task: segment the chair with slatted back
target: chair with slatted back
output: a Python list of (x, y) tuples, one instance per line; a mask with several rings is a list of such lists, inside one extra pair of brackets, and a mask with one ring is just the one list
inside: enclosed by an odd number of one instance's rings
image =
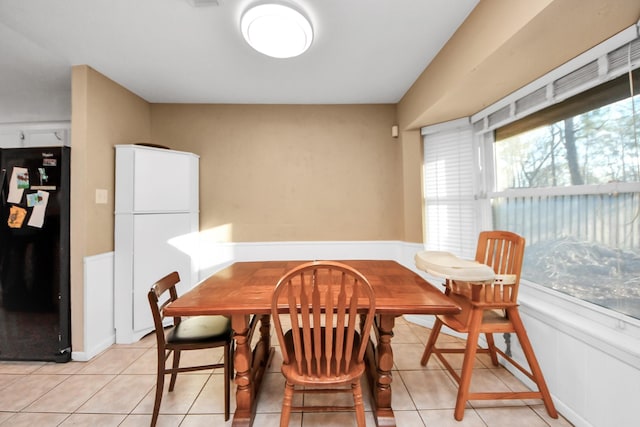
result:
[[(272, 300), (272, 313), (274, 326), (283, 356), (282, 373), (286, 381), (281, 416), (280, 426), (288, 426), (291, 411), (334, 411), (355, 410), (357, 426), (365, 426), (364, 406), (360, 381), (365, 369), (364, 355), (375, 312), (375, 297), (370, 284), (362, 274), (345, 264), (327, 261), (317, 261), (303, 264), (287, 272), (277, 283)], [(353, 395), (354, 404), (350, 406), (324, 405), (292, 407), (294, 393), (332, 393), (347, 392)], [(284, 331), (280, 316), (287, 317), (284, 313), (288, 313), (291, 329)]]
[[(458, 392), (454, 414), (455, 420), (462, 420), (466, 403), (470, 400), (526, 399), (542, 399), (549, 415), (554, 418), (558, 416), (545, 381), (520, 316), (517, 302), (518, 290), (526, 240), (517, 234), (506, 231), (487, 231), (480, 232), (475, 261), (490, 267), (494, 273), (491, 280), (472, 281), (445, 279), (445, 293), (463, 308), (460, 314), (452, 315), (441, 315), (437, 316), (421, 360), (423, 366), (427, 364), (431, 354), (435, 354), (458, 383)], [(493, 365), (498, 366), (498, 354), (529, 378), (537, 387), (538, 391), (514, 392), (469, 392), (476, 353), (489, 353)], [(529, 366), (528, 370), (519, 364), (494, 344), (493, 333), (515, 333), (517, 337)], [(437, 347), (436, 342), (443, 325), (461, 333), (467, 333), (467, 340), (465, 349)], [(465, 353), (460, 376), (443, 355), (449, 353)], [(478, 348), (478, 340), (481, 333), (486, 336), (487, 348)], [(416, 257), (416, 263), (420, 269), (419, 253)]]
[[(164, 389), (164, 379), (166, 374), (170, 374), (169, 392), (173, 392), (178, 373), (219, 368), (224, 368), (224, 378), (225, 420), (229, 420), (230, 404), (230, 381), (233, 375), (233, 335), (230, 319), (224, 316), (196, 316), (187, 318), (173, 317), (173, 326), (165, 328), (163, 324), (164, 318), (164, 308), (169, 304), (177, 299), (176, 285), (180, 282), (179, 274), (174, 271), (161, 279), (153, 285), (148, 293), (148, 298), (153, 317), (157, 344), (157, 378), (155, 400), (151, 423), (152, 427), (156, 425)], [(180, 367), (180, 356), (182, 351), (207, 349), (224, 347), (223, 363), (212, 363), (204, 365)], [(167, 361), (173, 353), (173, 359), (171, 367), (167, 367)]]

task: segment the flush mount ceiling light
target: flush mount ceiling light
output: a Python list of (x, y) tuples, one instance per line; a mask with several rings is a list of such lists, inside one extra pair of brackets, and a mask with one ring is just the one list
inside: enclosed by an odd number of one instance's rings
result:
[(249, 45), (260, 53), (276, 58), (289, 58), (297, 56), (305, 52), (311, 44), (313, 37), (313, 30), (308, 20), (299, 12), (289, 7), (278, 4), (261, 4), (246, 10), (241, 19), (241, 28), (243, 36)]

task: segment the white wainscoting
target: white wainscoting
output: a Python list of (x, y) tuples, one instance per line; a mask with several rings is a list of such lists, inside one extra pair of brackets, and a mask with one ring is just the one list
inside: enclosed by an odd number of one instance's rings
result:
[(198, 263), (201, 267), (200, 276), (201, 280), (237, 261), (284, 260), (316, 260), (385, 259), (394, 260), (415, 270), (413, 259), (414, 254), (423, 249), (423, 244), (395, 241), (325, 241), (321, 242), (263, 242), (241, 243), (201, 243), (200, 258)]
[[(638, 426), (638, 410), (636, 406), (640, 397), (640, 321), (533, 284), (522, 284), (519, 295), (520, 311), (558, 410), (577, 427)], [(523, 360), (520, 346), (516, 343), (512, 347), (515, 356)]]
[(84, 352), (78, 352), (72, 351), (72, 359), (78, 361), (85, 361), (89, 360), (115, 343), (114, 308), (113, 252), (83, 258), (84, 260)]

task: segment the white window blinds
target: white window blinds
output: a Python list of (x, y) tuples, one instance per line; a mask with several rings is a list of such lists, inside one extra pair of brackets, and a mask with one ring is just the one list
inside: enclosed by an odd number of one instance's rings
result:
[(477, 185), (472, 126), (464, 126), (441, 130), (434, 133), (423, 130), (424, 156), (423, 164), (425, 216), (425, 247), (430, 250), (448, 251), (465, 258), (474, 258), (480, 221), (479, 205), (475, 197)]

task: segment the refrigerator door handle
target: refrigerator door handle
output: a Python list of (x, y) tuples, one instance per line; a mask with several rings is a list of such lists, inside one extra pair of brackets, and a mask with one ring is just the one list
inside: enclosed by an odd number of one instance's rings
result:
[(6, 204), (5, 189), (6, 169), (2, 169), (0, 172), (0, 204), (1, 206), (5, 206)]

